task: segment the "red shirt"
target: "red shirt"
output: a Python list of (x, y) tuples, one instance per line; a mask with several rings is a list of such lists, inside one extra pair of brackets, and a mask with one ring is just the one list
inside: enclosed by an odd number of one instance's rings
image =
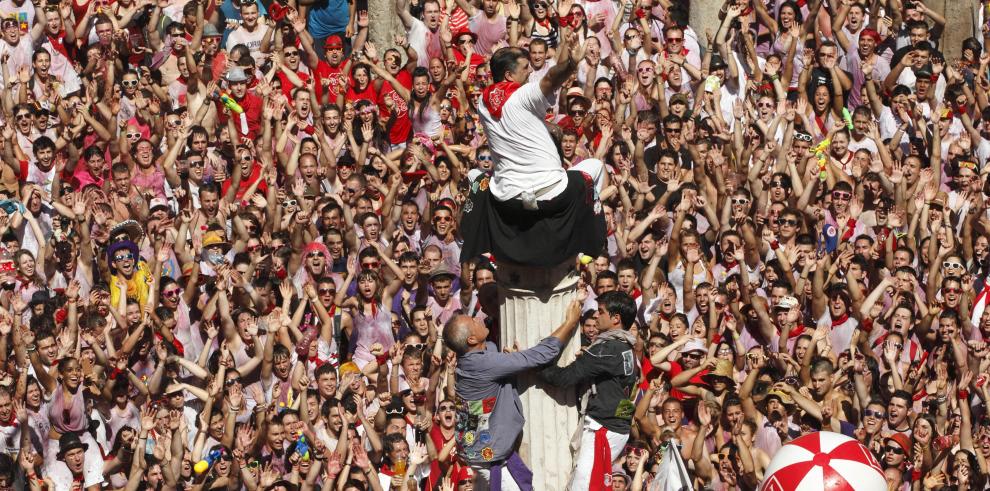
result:
[(356, 102), (360, 100), (367, 100), (371, 102), (376, 102), (379, 98), (374, 89), (374, 85), (370, 82), (364, 90), (358, 91), (353, 83), (349, 85), (347, 93), (345, 96), (345, 100), (349, 102)]
[[(697, 397), (685, 393), (673, 387), (670, 392), (671, 396), (679, 400), (687, 400), (694, 399)], [(668, 374), (671, 380), (679, 374), (685, 370), (680, 364), (681, 363), (674, 361), (676, 362), (670, 362), (671, 368)], [(707, 386), (707, 384), (702, 377), (710, 372), (707, 370), (703, 370), (690, 379), (690, 383), (696, 385)]]
[[(406, 142), (412, 128), (412, 124), (408, 112), (408, 106), (407, 101), (400, 96), (394, 89), (389, 82), (384, 82), (379, 93), (377, 101), (380, 109), (380, 120), (387, 121), (389, 117), (389, 112), (385, 102), (388, 98), (392, 100), (394, 109), (396, 113), (395, 120), (390, 130), (389, 139), (392, 144), (400, 144)], [(400, 70), (395, 76), (396, 79), (402, 86), (411, 91), (412, 89), (412, 77), (408, 70)]]
[[(236, 194), (236, 199), (241, 199), (248, 188), (256, 181), (262, 178), (261, 173), (262, 168), (256, 161), (252, 166), (250, 175), (246, 177), (242, 177), (238, 190)], [(263, 195), (267, 193), (267, 183), (263, 179), (257, 187), (257, 192)], [(225, 195), (229, 188), (232, 181), (229, 179), (222, 184), (222, 194)]]
[[(248, 91), (243, 98), (238, 99), (231, 94), (227, 94), (231, 97), (240, 105), (243, 110), (247, 120), (248, 131), (246, 135), (243, 134), (240, 121), (240, 115), (236, 115), (235, 123), (238, 133), (247, 138), (253, 140), (258, 138), (261, 124), (261, 116), (263, 105), (261, 98)], [(218, 99), (216, 102), (220, 124), (226, 124), (232, 112), (225, 107), (223, 102)]]
[(339, 86), (341, 78), (346, 76), (343, 71), (345, 63), (343, 62), (337, 66), (332, 66), (321, 60), (314, 71), (317, 83), (315, 88), (317, 93), (318, 100), (323, 101), (323, 79), (329, 80), (329, 102), (334, 103), (339, 93)]
[[(451, 459), (449, 458), (442, 467), (438, 460), (431, 461), (431, 471), (428, 480), (428, 484), (426, 489), (434, 489), (437, 484), (441, 482), (444, 472), (449, 465)], [(438, 454), (444, 446), (453, 438), (453, 433), (451, 438), (445, 438), (440, 429), (439, 425), (434, 424), (431, 429), (429, 435)]]

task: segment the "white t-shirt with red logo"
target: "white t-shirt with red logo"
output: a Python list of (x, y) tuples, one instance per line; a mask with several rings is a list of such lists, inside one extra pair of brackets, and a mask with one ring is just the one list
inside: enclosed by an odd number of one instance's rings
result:
[(552, 195), (559, 194), (566, 186), (566, 175), (554, 142), (544, 124), (545, 111), (555, 102), (543, 94), (539, 83), (527, 83), (507, 95), (497, 92), (500, 88), (495, 88), (491, 95), (492, 103), (502, 105), (501, 118), (493, 117), (485, 103), (479, 104), (479, 113), (492, 150), (495, 171), (490, 184), (492, 196), (501, 201), (511, 199), (523, 192), (537, 192), (555, 184), (563, 186), (559, 192), (555, 189), (547, 194)]

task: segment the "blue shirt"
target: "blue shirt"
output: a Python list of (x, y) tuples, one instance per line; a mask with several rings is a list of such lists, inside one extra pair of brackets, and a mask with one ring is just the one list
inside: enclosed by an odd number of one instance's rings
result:
[(517, 373), (549, 363), (561, 352), (562, 343), (554, 337), (547, 337), (534, 347), (526, 350), (510, 353), (501, 353), (493, 342), (487, 342), (484, 351), (471, 351), (459, 357), (455, 373), (457, 423), (455, 427), (455, 439), (461, 456), (470, 464), (480, 464), (501, 461), (509, 457), (522, 430), (525, 419), (521, 411), (522, 405), (513, 382)]
[[(349, 22), (349, 3), (345, 0), (327, 0), (321, 4), (311, 6), (307, 16), (307, 28), (312, 36), (317, 39), (329, 37), (332, 34), (345, 32), (347, 26)], [(317, 49), (322, 49), (322, 46), (318, 46)]]

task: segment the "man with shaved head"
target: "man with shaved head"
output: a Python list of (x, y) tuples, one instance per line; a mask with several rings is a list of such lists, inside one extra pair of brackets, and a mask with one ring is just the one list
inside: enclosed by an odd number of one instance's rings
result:
[(517, 373), (553, 362), (576, 330), (581, 311), (581, 301), (575, 300), (568, 307), (565, 321), (546, 338), (530, 349), (509, 353), (500, 352), (495, 344), (487, 341), (489, 331), (483, 322), (465, 315), (454, 316), (445, 326), (443, 336), (445, 344), (457, 354), (456, 376), (457, 414), (458, 420), (456, 438), (459, 455), (476, 470), (475, 487), (488, 490), (491, 482), (500, 483), (502, 490), (532, 489), (532, 474), (525, 466), (515, 450), (524, 421), (519, 396), (512, 382)]

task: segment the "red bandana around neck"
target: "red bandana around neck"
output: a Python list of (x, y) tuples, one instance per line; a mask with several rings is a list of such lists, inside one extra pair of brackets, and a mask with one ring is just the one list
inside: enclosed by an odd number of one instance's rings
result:
[(504, 81), (489, 86), (484, 89), (482, 97), (485, 105), (492, 117), (496, 120), (500, 119), (504, 105), (508, 99), (517, 89), (521, 87), (520, 83), (509, 81)]
[(834, 328), (846, 322), (849, 318), (849, 317), (848, 313), (844, 313), (843, 315), (836, 319), (832, 319), (832, 327)]

